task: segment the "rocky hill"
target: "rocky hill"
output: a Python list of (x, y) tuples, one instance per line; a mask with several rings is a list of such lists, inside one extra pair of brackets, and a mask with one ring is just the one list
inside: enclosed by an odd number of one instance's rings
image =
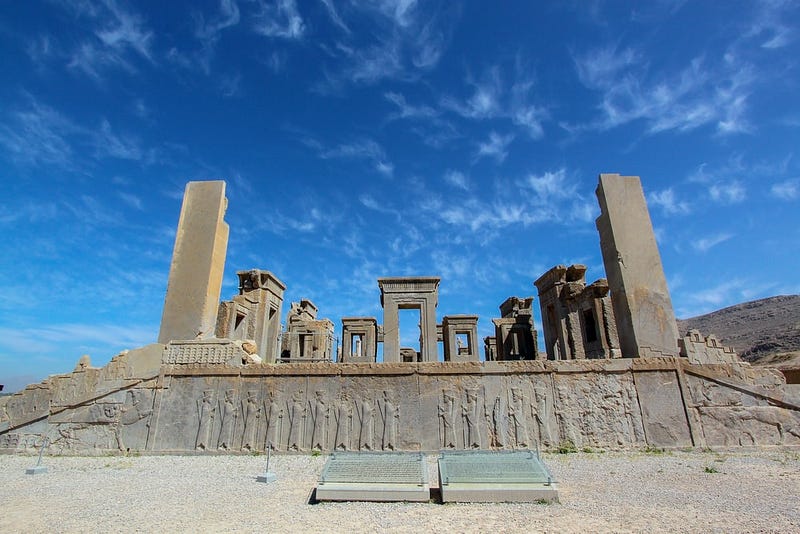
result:
[(698, 329), (705, 335), (713, 333), (727, 346), (733, 346), (742, 358), (755, 364), (800, 366), (800, 295), (789, 295), (772, 297), (744, 303), (726, 308), (705, 315), (677, 321), (680, 334), (684, 334), (690, 329)]

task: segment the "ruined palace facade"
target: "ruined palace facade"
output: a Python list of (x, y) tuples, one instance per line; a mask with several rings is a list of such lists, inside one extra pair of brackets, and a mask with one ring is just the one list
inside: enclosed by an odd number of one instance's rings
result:
[[(341, 322), (341, 350), (336, 349), (334, 325), (307, 298), (290, 304), (283, 330), (280, 323), (286, 285), (272, 272), (260, 269), (238, 271), (239, 293), (229, 301), (218, 303), (229, 228), (223, 219), (227, 204), (224, 182), (189, 183), (184, 197), (158, 343), (118, 354), (104, 367), (94, 368), (84, 356), (71, 374), (56, 375), (0, 400), (0, 452), (31, 451), (47, 436), (53, 453), (102, 453), (114, 451), (182, 452), (323, 451), (430, 451), (446, 449), (545, 449), (560, 446), (624, 448), (633, 447), (800, 446), (800, 404), (779, 372), (752, 368), (712, 336), (693, 331), (679, 337), (640, 181), (635, 177), (601, 174), (597, 192), (602, 211), (597, 223), (607, 277), (587, 285), (584, 265), (555, 266), (536, 280), (545, 351), (540, 349), (534, 318), (534, 297), (510, 297), (499, 305), (499, 317), (492, 320), (496, 331), (479, 345), (476, 314), (437, 316), (439, 277), (378, 278), (383, 317), (344, 317)], [(420, 311), (420, 351), (399, 346), (398, 312), (406, 308)], [(437, 361), (440, 342), (445, 361)]]

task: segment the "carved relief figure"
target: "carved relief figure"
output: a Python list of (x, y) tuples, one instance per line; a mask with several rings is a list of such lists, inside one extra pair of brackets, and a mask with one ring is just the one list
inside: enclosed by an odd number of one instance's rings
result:
[(465, 448), (473, 448), (478, 449), (481, 447), (479, 431), (479, 420), (478, 389), (466, 390), (466, 398), (465, 402), (462, 406), (462, 415), (464, 419), (464, 440)]
[(314, 404), (312, 407), (309, 401), (313, 420), (313, 425), (311, 447), (313, 449), (323, 450), (326, 444), (325, 433), (329, 416), (329, 409), (324, 400), (324, 391), (316, 391)]
[[(149, 418), (153, 412), (152, 408), (145, 402), (147, 396), (142, 390), (135, 389), (127, 391), (127, 396), (126, 403), (121, 406), (119, 424), (126, 428), (136, 424), (141, 421), (147, 419), (144, 424), (145, 428), (145, 438), (142, 447), (146, 448), (147, 432), (149, 432), (150, 423)], [(122, 433), (117, 441), (121, 451), (127, 450), (122, 440)]]
[(550, 429), (551, 413), (550, 405), (548, 402), (547, 385), (538, 381), (534, 386), (535, 408), (534, 416), (537, 424), (540, 443), (546, 446), (554, 445)]
[(487, 420), (489, 428), (489, 443), (491, 448), (504, 448), (507, 433), (504, 414), (501, 397), (497, 396), (492, 406), (491, 411), (485, 406), (485, 416)]
[(264, 409), (267, 428), (265, 439), (265, 451), (271, 446), (274, 448), (281, 443), (281, 432), (284, 415), (283, 405), (274, 399), (274, 392), (270, 391), (264, 405)]
[(521, 388), (513, 387), (511, 390), (511, 400), (508, 407), (509, 420), (512, 425), (516, 448), (529, 448), (529, 440), (526, 422), (526, 408), (524, 395)]
[(293, 396), (291, 404), (287, 406), (290, 428), (289, 433), (288, 450), (300, 451), (303, 450), (303, 442), (306, 414), (306, 409), (302, 402), (303, 396), (303, 392), (299, 391)]
[(360, 423), (359, 446), (360, 450), (373, 450), (374, 425), (374, 411), (372, 399), (364, 399), (361, 403), (359, 412)]
[(244, 422), (244, 428), (242, 444), (242, 450), (249, 451), (255, 449), (256, 439), (256, 434), (259, 420), (261, 416), (261, 406), (258, 398), (258, 391), (248, 390), (246, 400), (243, 404)]
[(213, 390), (204, 390), (202, 399), (197, 401), (198, 408), (199, 424), (198, 432), (196, 440), (196, 450), (205, 450), (209, 447), (209, 443), (211, 439), (211, 433), (213, 426), (213, 421), (216, 410), (213, 399)]
[(379, 403), (384, 426), (383, 431), (382, 450), (396, 450), (397, 432), (399, 424), (399, 408), (396, 404), (392, 402), (387, 391), (383, 391), (383, 396), (382, 407)]
[(217, 445), (218, 449), (227, 450), (231, 449), (235, 424), (238, 413), (234, 400), (235, 393), (233, 389), (226, 390), (224, 399), (220, 406), (221, 418), (221, 427)]
[(443, 449), (451, 449), (456, 448), (456, 436), (454, 424), (455, 410), (455, 399), (453, 395), (447, 391), (443, 391), (443, 395), (442, 404), (439, 405), (439, 416), (441, 420), (440, 431), (441, 444)]
[(346, 392), (342, 392), (339, 402), (334, 413), (336, 428), (334, 447), (335, 450), (349, 450), (351, 447), (351, 434), (353, 414), (353, 409), (349, 398)]
[(577, 407), (573, 406), (569, 399), (569, 392), (563, 385), (557, 384), (555, 389), (558, 402), (557, 418), (559, 422), (561, 436), (561, 440), (568, 442), (576, 446), (581, 444), (578, 438), (578, 433), (575, 426), (574, 421), (576, 415)]

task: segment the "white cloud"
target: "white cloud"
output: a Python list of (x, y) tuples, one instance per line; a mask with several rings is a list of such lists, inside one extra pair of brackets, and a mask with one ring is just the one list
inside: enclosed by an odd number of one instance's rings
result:
[(306, 30), (305, 24), (298, 10), (295, 0), (276, 0), (273, 2), (258, 0), (258, 4), (260, 8), (260, 12), (254, 17), (256, 21), (254, 28), (256, 32), (268, 37), (291, 39), (297, 40), (302, 38)]
[(330, 149), (326, 149), (320, 146), (320, 156), (324, 159), (334, 158), (341, 159), (360, 159), (370, 161), (375, 170), (390, 178), (393, 174), (394, 168), (393, 164), (389, 161), (385, 152), (382, 146), (373, 140), (369, 139), (360, 139), (349, 143), (344, 143)]
[(723, 204), (732, 204), (744, 201), (746, 197), (746, 191), (741, 182), (735, 180), (727, 183), (720, 182), (709, 187), (709, 195), (713, 201)]
[(690, 207), (687, 202), (678, 200), (672, 188), (668, 188), (664, 190), (652, 192), (647, 195), (648, 205), (660, 207), (666, 214), (673, 215), (683, 215), (690, 212)]
[(139, 196), (132, 194), (123, 192), (119, 192), (118, 195), (124, 202), (133, 208), (142, 212), (143, 208), (143, 204), (141, 199)]
[(788, 201), (800, 199), (800, 179), (791, 179), (774, 184), (773, 184), (770, 190), (772, 196), (782, 200), (786, 200)]
[(606, 130), (638, 120), (644, 121), (650, 134), (673, 130), (686, 131), (711, 123), (720, 135), (749, 131), (750, 127), (745, 118), (750, 87), (755, 78), (752, 67), (729, 52), (716, 64), (710, 64), (704, 57), (696, 57), (681, 71), (671, 73), (663, 69), (651, 72), (641, 53), (630, 48), (619, 50), (614, 46), (607, 46), (574, 58), (576, 70), (581, 81), (585, 86), (600, 93), (601, 101), (598, 106), (601, 116), (599, 120), (581, 127), (565, 126), (568, 130), (593, 129)]
[(206, 40), (216, 40), (220, 32), (225, 29), (237, 25), (240, 21), (240, 11), (237, 4), (234, 0), (220, 0), (219, 7), (219, 16), (213, 17), (208, 21), (201, 15), (197, 16), (199, 17), (196, 34), (199, 38)]
[(391, 119), (424, 119), (436, 117), (439, 113), (433, 108), (426, 106), (415, 106), (408, 104), (404, 96), (398, 93), (388, 92), (383, 95), (388, 101), (396, 105), (398, 109), (396, 113), (390, 116)]
[(334, 5), (333, 0), (320, 0), (324, 5), (333, 23), (348, 34), (352, 32), (339, 15)]
[(568, 181), (567, 173), (565, 167), (554, 171), (548, 171), (540, 175), (532, 174), (528, 175), (521, 183), (522, 186), (533, 190), (536, 196), (535, 201), (540, 204), (545, 204), (560, 199), (564, 199), (572, 197), (576, 195), (576, 184)]
[(712, 248), (734, 237), (734, 234), (724, 233), (708, 236), (698, 239), (692, 243), (692, 247), (699, 252), (706, 252)]
[(110, 124), (107, 120), (103, 119), (100, 126), (100, 130), (95, 134), (94, 144), (99, 154), (119, 159), (138, 160), (142, 159), (142, 151), (137, 141), (131, 138), (118, 135), (113, 132)]
[(505, 135), (501, 135), (494, 131), (489, 133), (489, 139), (485, 142), (478, 143), (478, 151), (476, 155), (477, 160), (483, 157), (491, 157), (500, 162), (504, 161), (508, 153), (508, 147), (514, 139), (514, 134)]
[(448, 170), (444, 175), (444, 181), (449, 184), (457, 188), (467, 191), (469, 188), (468, 182), (466, 176), (462, 173), (458, 171), (452, 170)]

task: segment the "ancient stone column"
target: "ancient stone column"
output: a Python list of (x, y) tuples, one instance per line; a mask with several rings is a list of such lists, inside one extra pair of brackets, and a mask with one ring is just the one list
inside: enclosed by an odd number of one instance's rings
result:
[(600, 174), (597, 193), (602, 215), (596, 221), (619, 337), (623, 357), (674, 356), (678, 354), (678, 332), (672, 304), (643, 191), (639, 177), (614, 174)]
[(185, 340), (212, 337), (214, 333), (220, 296), (229, 231), (224, 215), (227, 207), (224, 181), (206, 181), (202, 182), (189, 182), (186, 187), (175, 242), (158, 342), (166, 343), (172, 340)]

